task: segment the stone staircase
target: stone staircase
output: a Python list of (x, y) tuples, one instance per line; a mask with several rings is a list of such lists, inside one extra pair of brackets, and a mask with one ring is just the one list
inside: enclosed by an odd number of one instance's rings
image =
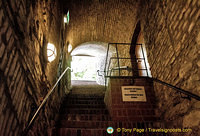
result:
[(92, 136), (99, 135), (99, 133), (107, 133), (106, 129), (108, 126), (109, 120), (111, 123), (111, 118), (108, 111), (105, 106), (104, 101), (104, 96), (94, 95), (86, 94), (88, 95), (69, 94), (71, 95), (67, 96), (62, 105), (60, 113), (60, 121), (57, 128), (56, 132), (58, 136)]
[[(157, 122), (157, 124), (153, 122), (140, 122), (118, 121), (112, 121), (108, 111), (105, 106), (104, 101), (104, 96), (86, 95), (72, 95), (70, 94), (63, 102), (60, 113), (60, 119), (59, 121), (56, 129), (54, 129), (53, 136), (110, 136), (110, 134), (107, 133), (106, 129), (111, 126), (115, 129), (114, 133), (111, 136), (118, 136), (133, 135), (133, 133), (129, 134), (121, 131), (119, 134), (116, 130), (118, 128), (135, 128), (139, 129), (148, 128), (152, 128), (159, 127), (163, 125), (162, 123)], [(143, 135), (147, 136), (158, 135), (155, 133), (142, 133), (142, 134), (138, 132), (139, 133), (134, 133), (134, 135)], [(162, 135), (160, 132), (158, 136)]]
[[(141, 130), (142, 131), (149, 128), (160, 128), (160, 127), (164, 128), (163, 123), (161, 122), (147, 121), (132, 121), (126, 120), (122, 121), (112, 120), (106, 107), (104, 103), (104, 94), (102, 93), (97, 94), (93, 93), (94, 94), (88, 93), (78, 93), (76, 89), (76, 91), (73, 91), (72, 89), (72, 93), (67, 96), (64, 100), (60, 110), (60, 117), (55, 129), (53, 129), (51, 136), (138, 136), (163, 136), (167, 134), (159, 133), (153, 133), (145, 132), (141, 133)], [(107, 128), (109, 127), (113, 127), (114, 131), (114, 133), (110, 134), (107, 133)], [(122, 128), (130, 129), (132, 129), (131, 133), (125, 131), (125, 129), (123, 131)], [(120, 132), (117, 131), (118, 128), (118, 131), (120, 127)], [(136, 132), (133, 132), (133, 128), (134, 130)]]

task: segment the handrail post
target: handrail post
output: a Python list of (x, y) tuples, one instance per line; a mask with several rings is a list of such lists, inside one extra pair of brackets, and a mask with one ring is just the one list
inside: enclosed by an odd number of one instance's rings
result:
[(117, 56), (117, 60), (119, 69), (119, 77), (121, 74), (120, 73), (120, 69), (119, 56), (117, 44), (115, 44)]
[(106, 89), (107, 80), (106, 77), (106, 72), (107, 62), (109, 50), (109, 46), (110, 46), (108, 42), (107, 52), (106, 57), (106, 59), (104, 71), (105, 84), (105, 91)]

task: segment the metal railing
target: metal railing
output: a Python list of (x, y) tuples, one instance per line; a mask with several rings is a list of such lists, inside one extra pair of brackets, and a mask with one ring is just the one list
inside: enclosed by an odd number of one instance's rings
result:
[[(106, 77), (110, 77), (112, 76), (112, 72), (117, 70), (118, 71), (118, 75), (116, 76), (123, 76), (121, 71), (123, 70), (127, 70), (128, 71), (132, 69), (132, 75), (134, 71), (134, 69), (132, 67), (128, 66), (120, 65), (120, 63), (123, 59), (124, 60), (128, 62), (129, 61), (131, 65), (132, 61), (131, 63), (131, 54), (128, 54), (128, 56), (130, 56), (130, 57), (120, 57), (121, 56), (119, 50), (118, 51), (119, 46), (124, 46), (122, 47), (130, 49), (131, 47), (131, 43), (109, 43), (107, 49), (106, 59), (105, 66), (104, 70), (105, 72), (104, 76)], [(144, 77), (148, 77), (149, 76), (148, 69), (146, 63), (143, 46), (143, 44), (136, 44), (135, 46), (139, 47), (141, 51), (142, 57), (136, 57), (136, 61), (139, 62), (143, 61), (144, 68), (140, 68), (136, 70), (140, 71), (144, 71), (146, 72), (146, 76)], [(111, 68), (111, 65), (113, 60), (116, 60), (118, 65), (113, 68)], [(113, 50), (116, 54), (116, 56), (112, 57), (114, 56), (109, 57), (109, 54), (113, 54), (111, 48), (112, 47), (116, 48)]]
[[(118, 77), (125, 76), (133, 76), (134, 72), (139, 72), (143, 73), (144, 70), (146, 72), (146, 76), (143, 77), (148, 77), (149, 75), (147, 67), (144, 53), (143, 44), (136, 44), (135, 47), (139, 47), (139, 48), (141, 52), (142, 56), (134, 58), (136, 59), (136, 62), (140, 62), (143, 61), (143, 64), (144, 68), (137, 68), (137, 70), (134, 69), (132, 65), (132, 60), (131, 55), (129, 51), (130, 51), (133, 45), (130, 44), (132, 43), (108, 43), (107, 50), (105, 65), (104, 71), (105, 85), (106, 87), (107, 82), (107, 78), (112, 77), (113, 77), (112, 73), (118, 71), (118, 74), (113, 76), (116, 76), (114, 77), (120, 76)], [(127, 49), (128, 49), (127, 53), (125, 56), (121, 55), (123, 53), (118, 50), (121, 46), (122, 50)], [(131, 66), (124, 65), (120, 65), (120, 62), (123, 60), (130, 63), (128, 64), (131, 64)], [(113, 62), (113, 60), (117, 62), (117, 66), (111, 67), (111, 65)], [(128, 75), (122, 75), (122, 71)]]
[[(105, 87), (106, 89), (107, 78), (112, 77), (112, 71), (117, 70), (119, 71), (119, 74), (116, 76), (114, 77), (123, 77), (125, 76), (121, 75), (121, 70), (125, 70), (130, 71), (131, 69), (133, 73), (134, 69), (132, 67), (124, 66), (120, 66), (120, 59), (124, 59), (132, 61), (131, 60), (131, 58), (121, 57), (119, 57), (119, 53), (118, 48), (119, 45), (130, 46), (132, 45), (129, 43), (109, 43), (108, 45), (106, 59), (104, 71), (101, 72), (104, 72), (105, 83)], [(141, 70), (146, 71), (146, 76), (143, 76), (135, 77), (132, 75), (131, 74), (132, 78), (139, 78), (143, 77), (148, 78), (155, 82), (157, 82), (161, 84), (169, 87), (182, 94), (187, 95), (187, 97), (183, 97), (181, 98), (186, 98), (190, 100), (193, 98), (200, 101), (200, 96), (197, 95), (183, 89), (182, 89), (170, 84), (155, 78), (149, 77), (149, 75), (148, 71), (144, 54), (144, 52), (142, 44), (136, 44), (135, 47), (138, 46), (140, 46), (142, 54), (142, 57), (140, 58), (135, 57), (137, 61), (142, 60), (144, 60), (144, 64), (145, 68), (143, 69), (136, 69), (140, 71)], [(111, 52), (110, 50), (110, 46), (114, 45), (117, 57), (109, 57), (109, 52)], [(114, 67), (110, 68), (111, 64), (111, 62), (113, 59), (117, 59), (117, 67)], [(109, 62), (108, 64), (108, 60), (109, 58)], [(129, 53), (128, 51), (127, 53)]]
[[(192, 99), (190, 98), (193, 98), (200, 101), (200, 96), (197, 95), (183, 89), (177, 87), (165, 82), (155, 78), (149, 78), (153, 80), (151, 81), (154, 81), (169, 87), (177, 91), (178, 92), (179, 92), (188, 96), (189, 97), (185, 97), (190, 100)], [(184, 96), (183, 98), (185, 98)]]
[(70, 66), (69, 68), (68, 66), (60, 76), (50, 91), (47, 93), (39, 107), (37, 109), (33, 116), (29, 122), (27, 126), (24, 131), (24, 135), (25, 134), (27, 133), (29, 129), (36, 117), (39, 112), (44, 105), (47, 100), (49, 97), (53, 92), (55, 88), (64, 75), (67, 71), (68, 70), (70, 69), (71, 70)]

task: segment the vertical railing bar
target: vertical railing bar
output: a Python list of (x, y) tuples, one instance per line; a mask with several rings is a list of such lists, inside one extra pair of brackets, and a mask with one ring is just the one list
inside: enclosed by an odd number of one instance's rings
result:
[(114, 69), (111, 69), (110, 72), (110, 76), (111, 78), (112, 70)]
[(109, 42), (108, 44), (106, 57), (106, 60), (104, 72), (105, 84), (105, 91), (106, 89), (107, 80), (106, 77), (106, 72), (107, 62), (109, 49)]
[(106, 75), (107, 63), (109, 50), (109, 46), (110, 46), (108, 42), (107, 52), (106, 57), (105, 70), (104, 68), (105, 73), (105, 77)]
[(109, 61), (108, 70), (107, 71), (107, 75), (109, 75), (109, 70), (110, 72), (109, 66), (110, 68), (111, 60), (114, 58), (111, 57)]
[(143, 44), (141, 44), (141, 48), (144, 60), (146, 70), (147, 76), (148, 78), (148, 71), (145, 58), (143, 48)]
[(120, 75), (120, 70), (119, 57), (117, 45), (118, 45), (116, 42), (115, 46), (116, 48), (117, 58), (119, 70), (119, 77)]
[[(130, 63), (131, 67), (133, 67), (132, 63), (132, 58), (131, 60), (132, 57), (130, 56), (132, 56), (130, 52), (131, 50), (131, 44), (129, 44), (129, 53), (130, 57), (129, 60), (130, 58)], [(133, 77), (133, 68), (132, 69), (129, 73), (128, 76), (131, 72)]]

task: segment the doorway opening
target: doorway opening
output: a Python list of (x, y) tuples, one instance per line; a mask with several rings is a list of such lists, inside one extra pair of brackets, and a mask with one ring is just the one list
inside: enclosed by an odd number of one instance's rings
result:
[(83, 43), (76, 47), (71, 53), (72, 59), (71, 63), (71, 67), (73, 71), (71, 74), (71, 81), (76, 80), (93, 81), (98, 84), (100, 85), (104, 85), (105, 81), (105, 79), (103, 73), (99, 73), (102, 74), (101, 77), (97, 71), (103, 71), (105, 66), (105, 59), (107, 48), (107, 43), (100, 42), (96, 42), (92, 41), (93, 42), (89, 42)]
[(73, 72), (71, 74), (71, 79), (74, 80), (85, 80), (96, 81), (96, 68), (97, 70), (96, 65), (96, 57), (90, 56), (72, 56), (72, 59), (71, 66), (73, 70)]
[[(132, 40), (131, 44), (133, 45), (131, 48), (131, 52), (130, 52), (132, 56), (132, 58), (137, 58), (133, 61), (134, 63), (132, 64), (134, 69), (137, 69), (136, 75), (138, 76), (151, 77), (152, 77), (150, 69), (150, 67), (147, 56), (147, 52), (145, 43), (143, 34), (141, 29), (140, 20), (137, 24), (133, 34)], [(138, 46), (135, 45), (140, 45)]]
[(137, 39), (137, 43), (141, 43), (143, 45), (141, 46), (136, 46), (136, 51), (135, 49), (136, 56), (137, 58), (141, 58), (144, 57), (144, 59), (139, 60), (138, 63), (138, 69), (142, 69), (146, 68), (148, 70), (144, 71), (139, 71), (139, 76), (145, 76), (152, 77), (150, 69), (150, 66), (148, 61), (146, 47), (144, 41), (143, 33), (140, 31), (140, 32)]

